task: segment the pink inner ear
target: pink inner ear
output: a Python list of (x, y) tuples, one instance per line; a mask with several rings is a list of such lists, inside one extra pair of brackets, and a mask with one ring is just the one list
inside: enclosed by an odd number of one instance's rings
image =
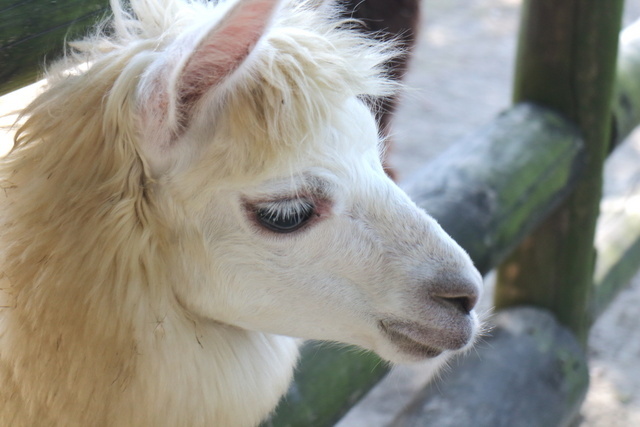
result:
[(181, 116), (183, 121), (188, 117), (188, 112), (199, 99), (210, 89), (218, 85), (228, 76), (239, 67), (251, 52), (265, 31), (278, 4), (276, 0), (241, 0), (232, 9), (207, 35), (191, 55), (182, 71), (178, 84), (178, 107), (182, 112)]

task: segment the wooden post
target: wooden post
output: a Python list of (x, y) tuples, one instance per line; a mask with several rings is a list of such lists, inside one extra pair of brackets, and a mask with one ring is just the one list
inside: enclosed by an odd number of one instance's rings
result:
[(587, 306), (593, 278), (595, 256), (594, 243), (594, 232), (601, 194), (602, 168), (611, 138), (611, 104), (615, 72), (618, 41), (623, 0), (577, 0), (527, 0), (523, 7), (514, 96), (514, 102), (532, 101), (554, 109), (577, 124), (583, 135), (586, 147), (586, 167), (574, 193), (529, 237), (508, 258), (499, 269), (495, 300), (497, 308), (519, 305), (534, 305), (549, 309), (586, 344), (589, 323)]

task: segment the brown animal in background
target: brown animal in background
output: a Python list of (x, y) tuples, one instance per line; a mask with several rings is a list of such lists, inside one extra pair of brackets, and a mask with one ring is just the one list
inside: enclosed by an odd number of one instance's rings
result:
[[(384, 40), (395, 38), (407, 54), (396, 57), (389, 62), (390, 77), (395, 80), (401, 80), (405, 75), (412, 50), (416, 40), (420, 13), (420, 0), (347, 0), (345, 6), (345, 15), (359, 20), (365, 24), (364, 31), (370, 33), (376, 38)], [(376, 115), (380, 130), (385, 138), (386, 146), (383, 162), (386, 172), (395, 179), (395, 173), (388, 161), (388, 154), (392, 145), (390, 128), (392, 117), (398, 101), (397, 96), (384, 98)]]

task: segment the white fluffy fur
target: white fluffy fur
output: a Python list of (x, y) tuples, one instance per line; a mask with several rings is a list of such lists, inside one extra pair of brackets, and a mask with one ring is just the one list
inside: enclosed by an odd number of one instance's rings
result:
[[(297, 355), (297, 337), (340, 341), (360, 345), (396, 362), (422, 359), (413, 349), (389, 338), (389, 329), (444, 353), (433, 359), (437, 364), (472, 341), (478, 327), (475, 315), (464, 313), (445, 300), (478, 297), (479, 277), (466, 254), (385, 176), (378, 158), (378, 137), (372, 114), (361, 100), (390, 94), (394, 87), (385, 77), (381, 65), (395, 52), (389, 46), (372, 44), (309, 3), (244, 0), (219, 4), (174, 0), (133, 0), (130, 11), (114, 0), (111, 29), (74, 44), (74, 51), (49, 71), (50, 88), (25, 110), (26, 124), (19, 130), (14, 149), (1, 163), (0, 254), (4, 276), (1, 288), (10, 302), (0, 315), (0, 426), (252, 426), (268, 415), (287, 388)], [(313, 201), (317, 211), (307, 227), (292, 234), (277, 234), (261, 228), (255, 221), (255, 205), (299, 198)], [(206, 71), (220, 66), (216, 79)]]

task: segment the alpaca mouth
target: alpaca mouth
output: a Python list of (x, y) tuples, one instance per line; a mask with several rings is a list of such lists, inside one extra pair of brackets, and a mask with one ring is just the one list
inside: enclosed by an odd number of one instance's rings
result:
[(434, 358), (442, 354), (444, 350), (432, 346), (416, 340), (405, 333), (395, 328), (392, 322), (379, 321), (379, 325), (380, 329), (389, 340), (400, 350), (404, 353), (423, 359), (430, 358)]

